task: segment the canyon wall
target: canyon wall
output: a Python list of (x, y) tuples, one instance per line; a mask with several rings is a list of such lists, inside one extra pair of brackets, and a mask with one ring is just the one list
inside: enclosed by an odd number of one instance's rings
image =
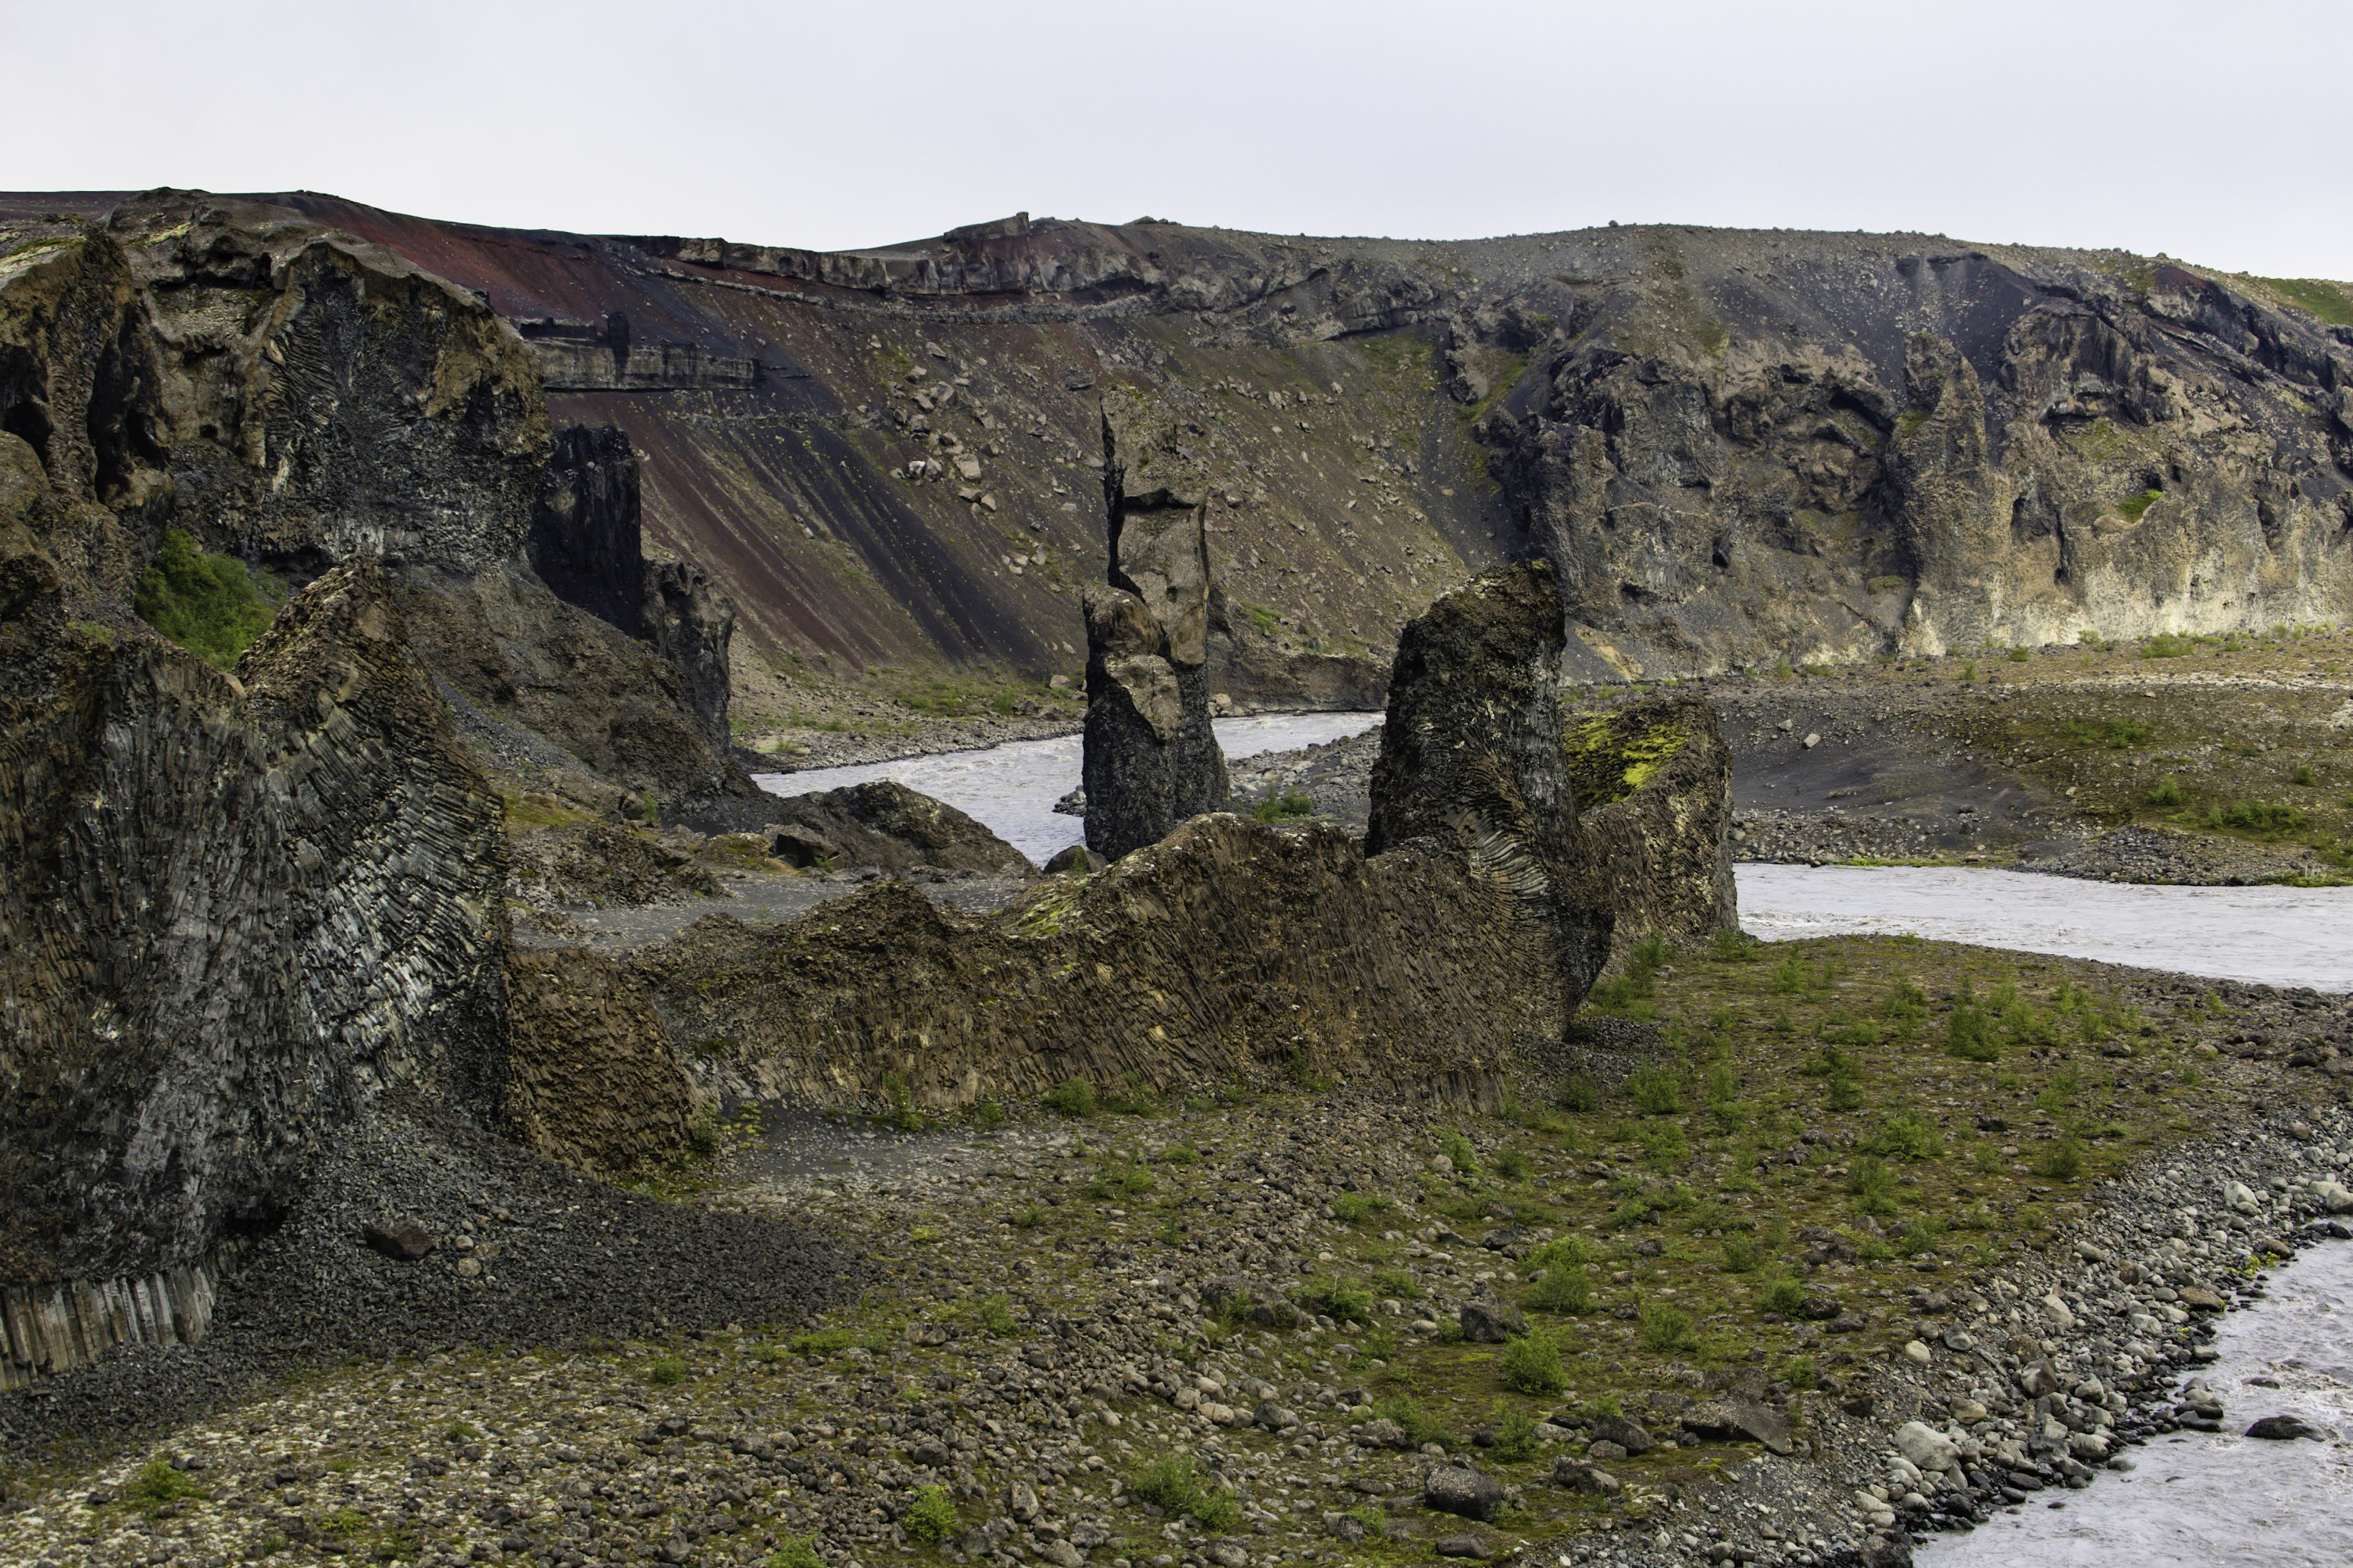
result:
[[(2353, 296), (2339, 285), (2240, 277), (2126, 252), (1977, 246), (1936, 237), (1639, 226), (1448, 243), (1250, 235), (1151, 221), (1105, 226), (1023, 216), (877, 250), (829, 255), (723, 240), (521, 233), (429, 222), (311, 195), (272, 198), (475, 290), (518, 327), (561, 422), (623, 427), (644, 459), (646, 534), (658, 553), (698, 563), (738, 606), (745, 656), (786, 670), (946, 666), (1076, 676), (1084, 658), (1079, 586), (1104, 576), (1097, 400), (1113, 382), (1140, 386), (1197, 435), (1217, 577), (1205, 669), (1236, 705), (1377, 704), (1399, 628), (1446, 589), (1499, 563), (1541, 554), (1556, 564), (1573, 620), (1572, 675), (1599, 680), (2067, 637), (2219, 630), (2345, 615), (2353, 548)], [(0, 198), (0, 225), (26, 226), (45, 198)]]

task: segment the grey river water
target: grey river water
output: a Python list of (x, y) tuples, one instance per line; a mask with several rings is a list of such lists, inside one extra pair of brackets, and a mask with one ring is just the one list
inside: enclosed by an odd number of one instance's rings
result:
[[(2129, 1562), (2150, 1568), (2353, 1563), (2353, 1243), (2314, 1247), (2276, 1274), (2265, 1304), (2226, 1318), (2218, 1342), (2223, 1358), (2203, 1373), (2230, 1412), (2224, 1435), (2179, 1433), (2128, 1451), (2137, 1467), (2049, 1504), (2004, 1511), (1973, 1533), (1933, 1538), (1916, 1555), (1934, 1568), (2019, 1568)], [(1743, 926), (1764, 940), (1885, 931), (2225, 978), (2353, 993), (2353, 889), (2183, 888), (2111, 884), (1988, 868), (1820, 868), (1747, 864), (1736, 868)], [(792, 794), (888, 777), (959, 806), (1039, 861), (1081, 838), (1081, 821), (1050, 809), (1079, 781), (1081, 742), (1077, 736), (861, 766), (764, 776), (764, 787)], [(1229, 757), (1296, 748), (1358, 732), (1378, 720), (1372, 714), (1294, 714), (1217, 721)], [(2329, 1441), (2264, 1442), (2237, 1436), (2254, 1416), (2285, 1412), (2342, 1436)]]

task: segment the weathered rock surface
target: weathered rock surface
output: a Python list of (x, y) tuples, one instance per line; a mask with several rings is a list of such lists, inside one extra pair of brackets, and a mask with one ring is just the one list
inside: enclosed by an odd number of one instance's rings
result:
[(722, 890), (715, 878), (684, 851), (670, 849), (614, 823), (595, 822), (565, 825), (513, 835), (509, 839), (510, 893), (532, 903), (582, 906), (645, 905), (717, 896)]
[(1375, 858), (1417, 841), (1440, 845), (1514, 898), (1549, 928), (1560, 993), (1572, 1005), (1582, 999), (1609, 952), (1613, 911), (1589, 869), (1563, 742), (1557, 671), (1565, 635), (1551, 567), (1533, 562), (1482, 577), (1440, 600), (1401, 637), (1378, 760), (1375, 763), (1366, 852)]
[(638, 979), (609, 959), (576, 949), (513, 953), (507, 962), (508, 1034), (501, 1111), (507, 1131), (538, 1152), (591, 1172), (624, 1172), (672, 1160), (687, 1145), (698, 1105), (651, 997)]
[(1085, 591), (1088, 698), (1082, 772), (1089, 847), (1113, 860), (1160, 838), (1187, 817), (1223, 808), (1229, 794), (1224, 763), (1211, 722), (1206, 663), (1212, 590), (1205, 521), (1208, 483), (1179, 427), (1138, 388), (1107, 388), (1103, 400), (1103, 437), (1110, 564), (1110, 584)]
[(1230, 816), (1208, 816), (1079, 884), (1057, 879), (1001, 916), (965, 916), (936, 908), (913, 889), (889, 881), (791, 922), (755, 929), (715, 914), (634, 959), (677, 1038), (724, 1043), (701, 1085), (786, 1100), (886, 1100), (885, 1077), (901, 1077), (919, 1106), (949, 1109), (987, 1097), (1037, 1094), (1070, 1078), (1164, 1087), (1271, 1072), (1413, 1084), (1456, 1102), (1484, 1101), (1507, 1061), (1559, 1039), (1566, 1003), (1548, 921), (1444, 844), (1412, 845), (1370, 859), (1346, 837), (1327, 828), (1277, 829)]
[[(392, 248), (488, 297), (525, 331), (564, 419), (623, 423), (656, 461), (648, 519), (658, 546), (712, 565), (755, 641), (872, 663), (982, 658), (1068, 674), (1082, 625), (1063, 577), (999, 566), (1008, 519), (1059, 564), (1092, 568), (1103, 522), (1077, 481), (1097, 438), (1097, 384), (1141, 383), (1202, 428), (1221, 576), (1236, 600), (1234, 658), (1212, 653), (1212, 674), (1244, 704), (1336, 685), (1317, 664), (1378, 665), (1398, 626), (1443, 589), (1538, 542), (1561, 570), (1591, 671), (1681, 675), (1762, 659), (1839, 661), (1885, 650), (2099, 632), (2241, 629), (2337, 616), (2345, 605), (2353, 343), (2307, 308), (2346, 295), (2112, 251), (1975, 246), (1927, 235), (1805, 234), (1645, 226), (1439, 244), (1037, 220), (883, 253), (831, 254), (736, 241), (503, 232), (433, 223), (303, 193), (286, 205)], [(846, 358), (837, 345), (845, 316), (881, 351)], [(22, 234), (59, 198), (20, 201)], [(1482, 462), (1504, 493), (1469, 481)]]
[[(384, 569), (365, 561), (331, 572), (296, 597), (229, 679), (152, 636), (107, 637), (65, 626), (58, 575), (25, 531), (1, 522), (0, 840), (14, 871), (0, 892), (0, 1281), (21, 1288), (69, 1278), (92, 1283), (201, 1268), (226, 1236), (268, 1221), (290, 1201), (303, 1160), (381, 1087), (397, 1082), (486, 1115), (495, 1100), (501, 1045), (504, 844), (499, 804), (459, 752), (432, 685), (409, 651)], [(85, 1346), (113, 1331), (84, 1324)]]
[(1614, 913), (1615, 945), (1621, 949), (1651, 933), (1687, 941), (1738, 929), (1730, 837), (1733, 812), (1731, 757), (1712, 707), (1703, 699), (1661, 695), (1639, 700), (1600, 713), (1570, 716), (1563, 741), (1591, 883)]
[(768, 811), (776, 826), (761, 831), (779, 846), (778, 856), (804, 868), (825, 859), (839, 869), (873, 867), (894, 871), (919, 866), (976, 873), (1027, 872), (1033, 868), (1022, 854), (964, 812), (892, 781), (881, 780), (832, 790), (777, 798)]

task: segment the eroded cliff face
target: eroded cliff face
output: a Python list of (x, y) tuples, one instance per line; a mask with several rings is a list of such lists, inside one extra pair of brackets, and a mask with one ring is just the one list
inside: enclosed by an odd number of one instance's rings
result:
[[(368, 560), (336, 568), (301, 593), (228, 677), (159, 639), (67, 622), (59, 574), (21, 524), (1, 518), (0, 848), (11, 868), (0, 898), (0, 1273), (10, 1317), (56, 1282), (135, 1279), (196, 1281), (223, 1239), (273, 1220), (316, 1144), (387, 1086), (403, 1085), (455, 1108), (487, 1114), (496, 1099), (501, 1046), (504, 849), (501, 806), (460, 751), (432, 683), (409, 651), (385, 569)], [(103, 1348), (107, 1325), (78, 1321), (72, 1300), (42, 1309), (73, 1331), (33, 1352)]]
[(1472, 242), (1424, 243), (1245, 235), (1173, 225), (1007, 221), (886, 250), (831, 256), (729, 241), (489, 235), (305, 196), (304, 207), (480, 289), (528, 334), (565, 418), (625, 425), (647, 458), (647, 525), (661, 548), (703, 563), (739, 605), (751, 644), (855, 665), (930, 660), (1074, 673), (1085, 644), (1077, 585), (1104, 576), (1095, 406), (1102, 385), (1135, 384), (1191, 426), (1203, 469), (1210, 552), (1227, 599), (1211, 608), (1209, 683), (1240, 703), (1375, 702), (1400, 627), (1445, 590), (1510, 558), (1552, 559), (1577, 626), (1573, 674), (1586, 680), (2159, 629), (2217, 630), (2348, 613), (2353, 300), (2340, 287), (2234, 278), (2121, 253), (1970, 246), (1938, 237), (1630, 227)]
[(0, 263), (0, 427), (25, 443), (46, 482), (22, 517), (51, 559), (76, 615), (124, 628), (137, 579), (170, 527), (298, 584), (347, 560), (386, 562), (436, 673), (473, 705), (623, 784), (675, 802), (750, 790), (729, 758), (727, 668), (734, 610), (692, 564), (646, 561), (639, 547), (638, 460), (624, 432), (603, 428), (552, 435), (537, 362), (517, 333), (478, 298), (390, 251), (272, 205), (162, 190), (123, 202), (98, 224), (57, 222)]
[(1574, 268), (1526, 294), (1537, 318), (1474, 315), (1459, 331), (1467, 353), (1518, 342), (1531, 362), (1481, 424), (1505, 487), (1538, 544), (1559, 566), (1571, 616), (1592, 632), (1588, 676), (1694, 674), (1775, 658), (1850, 660), (1872, 656), (2342, 619), (2353, 596), (2353, 331), (2180, 266), (2110, 254), (1976, 249), (1925, 240), (1667, 230), (1562, 246)]

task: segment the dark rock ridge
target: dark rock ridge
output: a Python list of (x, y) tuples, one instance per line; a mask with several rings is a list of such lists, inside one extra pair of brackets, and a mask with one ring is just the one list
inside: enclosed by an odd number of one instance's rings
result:
[[(751, 790), (727, 756), (727, 646), (733, 613), (691, 566), (646, 563), (638, 549), (636, 460), (617, 433), (570, 433), (554, 441), (535, 362), (518, 336), (479, 299), (382, 247), (324, 227), (283, 206), (162, 190), (123, 202), (100, 225), (61, 226), (0, 264), (0, 427), (31, 447), (47, 492), (22, 516), (58, 568), (72, 615), (122, 626), (139, 574), (172, 526), (299, 584), (346, 560), (381, 559), (394, 571), (407, 625), (437, 673), (483, 710), (522, 724), (597, 771), (674, 799)], [(563, 603), (522, 562), (532, 545), (595, 613)]]
[[(1134, 382), (1198, 426), (1238, 658), (1210, 668), (1240, 705), (1315, 690), (1362, 700), (1352, 673), (1381, 665), (1400, 626), (1451, 584), (1514, 555), (1544, 552), (1558, 565), (1592, 673), (1685, 674), (1777, 658), (1836, 662), (1883, 651), (2165, 629), (2218, 631), (2342, 616), (2348, 608), (2353, 404), (2353, 297), (2336, 286), (2239, 277), (2121, 252), (1973, 246), (1947, 238), (1639, 226), (1447, 244), (1250, 235), (1157, 223), (1005, 222), (878, 250), (828, 254), (713, 239), (600, 237), (461, 228), (302, 194), (272, 200), (396, 250), (484, 295), (525, 330), (566, 422), (623, 423), (649, 455), (648, 520), (659, 548), (710, 564), (756, 642), (865, 662), (987, 658), (1069, 673), (1083, 623), (1064, 575), (1003, 570), (1010, 533), (1088, 579), (1102, 544), (1089, 489), (1099, 383)], [(37, 242), (59, 197), (0, 198), (0, 226)]]
[(1205, 528), (1208, 491), (1196, 458), (1180, 427), (1139, 388), (1107, 388), (1103, 400), (1103, 436), (1110, 563), (1110, 583), (1085, 590), (1088, 695), (1082, 769), (1087, 845), (1111, 859), (1158, 840), (1187, 817), (1224, 808), (1229, 795), (1224, 761), (1211, 721), (1206, 662), (1213, 584)]
[(1562, 993), (1580, 1001), (1609, 954), (1614, 923), (1612, 909), (1589, 868), (1563, 742), (1558, 674), (1564, 635), (1553, 570), (1544, 563), (1529, 563), (1480, 578), (1439, 600), (1400, 639), (1373, 787), (1365, 852), (1373, 857), (1418, 841), (1440, 844), (1504, 889), (1552, 931)]
[(714, 914), (628, 963), (649, 988), (675, 1039), (702, 1042), (718, 1055), (691, 1065), (703, 1089), (773, 1100), (884, 1103), (897, 1081), (924, 1108), (953, 1108), (992, 1096), (1033, 1096), (1070, 1078), (1166, 1087), (1244, 1077), (1299, 1075), (1415, 1086), (1461, 1103), (1488, 1100), (1516, 1055), (1556, 1042), (1574, 998), (1563, 994), (1550, 927), (1506, 889), (1440, 845), (1416, 845), (1373, 859), (1329, 827), (1273, 828), (1228, 815), (1201, 816), (1093, 877), (1050, 879), (998, 916), (944, 911), (902, 883), (889, 880), (795, 921), (756, 928)]
[(681, 690), (712, 751), (723, 756), (730, 747), (728, 656), (735, 609), (701, 569), (686, 562), (649, 562), (642, 551), (640, 462), (624, 430), (607, 426), (570, 426), (557, 432), (553, 455), (533, 500), (528, 550), (530, 567), (558, 598), (585, 609), (631, 637), (647, 641), (678, 670)]
[(202, 1327), (208, 1261), (225, 1239), (274, 1222), (319, 1143), (386, 1084), (400, 1083), (486, 1115), (497, 1101), (501, 1043), (504, 847), (500, 805), (459, 752), (441, 701), (408, 648), (384, 568), (364, 560), (332, 571), (298, 595), (229, 679), (163, 641), (67, 625), (58, 574), (20, 524), (0, 518), (0, 840), (13, 871), (0, 898), (0, 1278), (16, 1297), (84, 1280), (53, 1296), (57, 1331), (10, 1353), (85, 1354), (121, 1336), (171, 1337), (106, 1308), (121, 1280), (163, 1279), (168, 1307), (143, 1310), (179, 1334)]
[(780, 798), (769, 808), (775, 826), (764, 831), (778, 857), (805, 867), (826, 861), (836, 868), (872, 867), (893, 872), (919, 866), (975, 873), (1029, 872), (1034, 868), (1021, 853), (962, 811), (891, 781), (886, 780)]

